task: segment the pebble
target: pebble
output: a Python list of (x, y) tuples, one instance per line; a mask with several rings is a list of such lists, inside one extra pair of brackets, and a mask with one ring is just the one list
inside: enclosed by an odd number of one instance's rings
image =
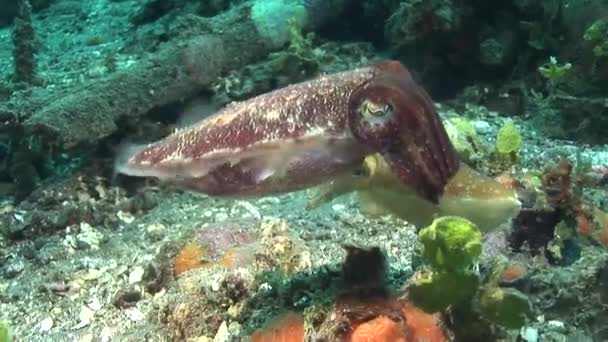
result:
[(81, 305), (81, 310), (79, 316), (79, 322), (75, 327), (74, 325), (73, 330), (78, 330), (90, 325), (95, 313), (92, 309), (85, 305)]
[(95, 311), (99, 311), (102, 307), (103, 306), (99, 300), (98, 298), (94, 297), (87, 303), (87, 305), (91, 310)]
[(132, 223), (135, 219), (135, 217), (130, 213), (122, 211), (118, 211), (117, 216), (121, 221), (128, 224)]
[(103, 342), (109, 342), (112, 340), (113, 332), (111, 328), (109, 327), (105, 327), (101, 330), (100, 337), (100, 341)]
[(134, 308), (131, 308), (126, 310), (125, 309), (125, 313), (128, 318), (132, 321), (134, 322), (138, 322), (143, 320), (145, 319), (145, 315), (139, 310)]
[(538, 329), (531, 327), (523, 327), (520, 331), (520, 335), (523, 340), (527, 342), (536, 342), (538, 341), (539, 333)]
[(548, 326), (551, 330), (562, 332), (565, 332), (566, 329), (565, 324), (564, 322), (556, 320), (550, 320), (546, 322)]
[(82, 342), (93, 342), (94, 340), (94, 336), (91, 334), (87, 334), (83, 336), (77, 341)]
[(218, 329), (217, 333), (214, 337), (213, 342), (228, 342), (229, 340), (229, 334), (228, 327), (226, 323), (226, 321), (223, 321)]
[(127, 290), (120, 290), (115, 296), (113, 300), (113, 305), (118, 308), (122, 308), (123, 309), (132, 307), (136, 305), (136, 303), (142, 299), (142, 296), (140, 291), (133, 289)]
[(18, 253), (27, 259), (31, 259), (30, 260), (35, 258), (37, 253), (34, 243), (35, 242), (30, 241), (26, 241), (21, 247)]
[(128, 279), (128, 281), (129, 285), (133, 285), (142, 281), (145, 270), (142, 266), (136, 266), (130, 273)]
[(486, 135), (492, 132), (492, 129), (490, 125), (487, 121), (479, 120), (477, 120), (473, 122), (473, 126), (474, 126), (478, 134)]
[(79, 249), (88, 249), (95, 250), (99, 249), (101, 242), (103, 238), (103, 234), (98, 231), (91, 226), (87, 223), (84, 222), (80, 224), (80, 231), (76, 237), (75, 241), (70, 241), (70, 244), (72, 244), (72, 247)]
[(155, 223), (150, 225), (145, 229), (150, 236), (151, 237), (156, 240), (160, 240), (165, 234), (167, 230), (167, 227), (161, 223)]
[(47, 317), (38, 323), (38, 326), (39, 332), (44, 333), (49, 332), (52, 328), (54, 326), (54, 322), (52, 318), (51, 317)]
[(332, 210), (336, 211), (337, 212), (343, 212), (346, 208), (346, 206), (342, 204), (335, 204), (333, 205), (332, 206)]
[(220, 212), (215, 214), (214, 219), (215, 222), (221, 222), (226, 221), (229, 217), (227, 213), (223, 212)]

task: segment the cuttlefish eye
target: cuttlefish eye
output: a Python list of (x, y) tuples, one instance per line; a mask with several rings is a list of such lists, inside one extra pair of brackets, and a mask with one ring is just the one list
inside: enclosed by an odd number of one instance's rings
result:
[(369, 99), (365, 99), (359, 107), (359, 112), (361, 115), (362, 119), (366, 121), (371, 124), (380, 124), (384, 123), (393, 116), (394, 110), (392, 104), (383, 102), (379, 103), (373, 101)]

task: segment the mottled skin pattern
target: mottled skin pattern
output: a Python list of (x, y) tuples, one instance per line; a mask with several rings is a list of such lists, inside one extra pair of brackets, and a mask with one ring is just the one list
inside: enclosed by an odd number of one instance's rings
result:
[(454, 174), (458, 166), (457, 158), (430, 100), (424, 91), (414, 83), (406, 69), (399, 62), (386, 62), (359, 69), (325, 76), (274, 91), (243, 102), (231, 104), (215, 115), (159, 141), (138, 149), (116, 164), (119, 172), (137, 176), (153, 176), (178, 183), (189, 189), (213, 195), (232, 196), (262, 195), (292, 191), (320, 184), (343, 174), (356, 171), (361, 165), (366, 154), (381, 152), (398, 177), (432, 202), (437, 200), (450, 176)]

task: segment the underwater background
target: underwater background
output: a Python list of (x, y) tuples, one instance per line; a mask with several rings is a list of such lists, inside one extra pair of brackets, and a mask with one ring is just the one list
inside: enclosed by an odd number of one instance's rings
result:
[(604, 0), (51, 0), (0, 0), (0, 342), (17, 341), (353, 341), (406, 342), (425, 341), (608, 341), (608, 2)]

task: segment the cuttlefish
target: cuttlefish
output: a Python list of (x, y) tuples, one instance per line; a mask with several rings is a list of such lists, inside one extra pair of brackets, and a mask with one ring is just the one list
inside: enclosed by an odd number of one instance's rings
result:
[(462, 167), (432, 101), (423, 88), (413, 80), (408, 70), (400, 62), (388, 61), (349, 71), (321, 76), (315, 79), (292, 85), (240, 102), (231, 103), (217, 113), (189, 127), (178, 130), (160, 141), (141, 146), (131, 146), (121, 153), (115, 164), (117, 172), (133, 176), (154, 177), (177, 184), (187, 189), (214, 196), (235, 197), (260, 196), (283, 193), (309, 188), (356, 174), (370, 155), (379, 155), (399, 184), (425, 201), (438, 206), (447, 185)]
[(360, 168), (366, 155), (380, 153), (396, 177), (422, 197), (437, 204), (447, 182), (457, 171), (460, 164), (458, 158), (429, 96), (412, 78), (407, 69), (400, 62), (388, 61), (353, 70), (321, 76), (315, 79), (292, 85), (240, 102), (230, 104), (214, 115), (186, 128), (178, 130), (160, 141), (141, 146), (131, 146), (121, 153), (115, 164), (117, 172), (133, 176), (154, 177), (181, 185), (185, 188), (215, 196), (260, 196), (294, 191), (325, 183), (341, 176), (351, 174)]

